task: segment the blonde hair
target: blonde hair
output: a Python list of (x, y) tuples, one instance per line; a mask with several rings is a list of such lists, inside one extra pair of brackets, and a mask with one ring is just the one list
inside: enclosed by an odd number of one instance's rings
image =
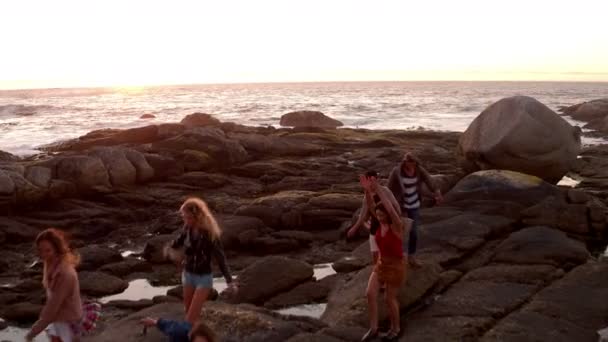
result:
[[(54, 228), (48, 228), (37, 235), (35, 242), (37, 247), (42, 241), (46, 241), (50, 243), (61, 262), (66, 262), (74, 267), (78, 265), (80, 261), (80, 256), (72, 251), (69, 246), (69, 244), (65, 235), (62, 231)], [(45, 288), (48, 288), (51, 274), (49, 269), (50, 265), (45, 262), (43, 264), (43, 284)]]
[(180, 208), (180, 212), (193, 216), (195, 221), (195, 228), (202, 230), (207, 231), (213, 241), (218, 240), (222, 233), (221, 229), (218, 224), (207, 205), (201, 198), (192, 197), (187, 199), (186, 199)]

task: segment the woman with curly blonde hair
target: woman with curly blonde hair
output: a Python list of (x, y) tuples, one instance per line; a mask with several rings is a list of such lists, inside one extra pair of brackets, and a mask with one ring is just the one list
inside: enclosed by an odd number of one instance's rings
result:
[(47, 293), (47, 300), (38, 320), (26, 337), (26, 341), (31, 341), (46, 328), (51, 342), (73, 342), (79, 340), (79, 331), (78, 326), (83, 315), (78, 276), (75, 268), (79, 261), (79, 257), (71, 251), (63, 233), (59, 230), (51, 228), (45, 230), (38, 235), (35, 242), (39, 256), (43, 263), (43, 285)]
[(183, 229), (178, 237), (171, 245), (172, 249), (184, 248), (185, 258), (178, 267), (183, 267), (182, 275), (183, 293), (183, 298), (186, 315), (186, 320), (192, 324), (196, 324), (203, 305), (208, 298), (213, 286), (213, 278), (211, 266), (212, 258), (216, 261), (230, 288), (235, 287), (228, 267), (220, 238), (222, 231), (206, 203), (198, 198), (188, 198), (181, 206), (180, 211), (184, 224)]

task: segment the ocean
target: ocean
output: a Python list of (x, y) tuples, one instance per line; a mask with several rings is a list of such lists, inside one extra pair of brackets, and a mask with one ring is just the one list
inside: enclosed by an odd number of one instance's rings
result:
[[(133, 88), (113, 88), (10, 90), (0, 91), (0, 149), (18, 155), (28, 155), (37, 153), (36, 147), (57, 141), (78, 137), (92, 130), (107, 128), (129, 128), (164, 122), (179, 122), (185, 115), (195, 112), (209, 113), (224, 121), (231, 121), (251, 126), (266, 125), (278, 126), (280, 115), (297, 110), (316, 110), (342, 121), (346, 127), (377, 129), (426, 129), (448, 131), (464, 131), (475, 117), (486, 107), (499, 99), (515, 95), (532, 96), (553, 109), (608, 96), (608, 83), (539, 82), (337, 82), (333, 83), (289, 83), (165, 86)], [(598, 139), (584, 138), (584, 144), (599, 143)], [(139, 119), (142, 114), (154, 114), (155, 119)], [(582, 125), (582, 123), (567, 119), (573, 124)]]

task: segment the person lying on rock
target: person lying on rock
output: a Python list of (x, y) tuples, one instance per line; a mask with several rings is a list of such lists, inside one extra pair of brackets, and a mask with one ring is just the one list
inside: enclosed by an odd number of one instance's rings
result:
[[(348, 239), (354, 237), (361, 228), (366, 222), (370, 221), (369, 230), (370, 233), (369, 238), (370, 249), (374, 265), (378, 255), (378, 248), (375, 241), (374, 236), (379, 225), (379, 223), (375, 216), (374, 207), (380, 203), (380, 196), (375, 192), (365, 192), (362, 202), (362, 207), (358, 218), (355, 224), (348, 230), (347, 235)], [(394, 209), (399, 213), (401, 213), (400, 205), (393, 195), (393, 193), (385, 186), (378, 185), (377, 192), (383, 192), (389, 199)], [(378, 172), (369, 170), (365, 173), (364, 177), (370, 180), (378, 181)], [(368, 206), (368, 196), (373, 200), (373, 206)]]
[(415, 257), (417, 246), (417, 231), (419, 220), (419, 211), (421, 204), (421, 189), (423, 182), (434, 194), (434, 198), (437, 204), (441, 203), (443, 199), (440, 189), (436, 186), (427, 170), (422, 166), (417, 158), (412, 153), (406, 153), (401, 163), (392, 170), (389, 176), (388, 187), (399, 202), (404, 216), (413, 220), (412, 226), (409, 232), (409, 239), (404, 239), (404, 251), (407, 251), (409, 264), (413, 267), (419, 267), (420, 265)]
[(214, 332), (206, 325), (201, 322), (197, 323), (192, 329), (192, 324), (186, 321), (177, 321), (165, 319), (153, 318), (147, 318), (141, 319), (141, 322), (144, 326), (144, 335), (146, 331), (146, 328), (155, 326), (164, 334), (169, 337), (169, 342), (217, 342), (218, 340)]
[(228, 267), (220, 238), (222, 231), (207, 205), (204, 201), (198, 198), (188, 198), (179, 209), (184, 222), (183, 230), (177, 238), (171, 245), (172, 249), (184, 248), (185, 259), (177, 268), (183, 267), (182, 275), (183, 297), (187, 321), (194, 325), (197, 321), (203, 305), (210, 295), (213, 285), (213, 278), (211, 266), (212, 258), (216, 261), (229, 287), (229, 292), (234, 292), (236, 287)]
[(37, 321), (26, 336), (26, 341), (31, 341), (46, 328), (51, 342), (70, 342), (79, 341), (80, 332), (79, 327), (83, 315), (78, 276), (75, 268), (79, 260), (78, 256), (71, 251), (63, 233), (59, 230), (51, 228), (43, 231), (38, 235), (35, 241), (39, 256), (43, 262), (43, 285), (47, 293), (47, 300)]
[[(398, 295), (399, 290), (405, 278), (406, 270), (406, 257), (403, 250), (404, 222), (398, 212), (393, 206), (389, 197), (384, 191), (378, 191), (379, 186), (376, 179), (361, 176), (361, 183), (367, 194), (376, 193), (380, 196), (380, 203), (375, 206), (375, 215), (379, 223), (379, 227), (374, 236), (379, 252), (379, 256), (368, 282), (367, 293), (368, 308), (370, 323), (370, 330), (363, 336), (362, 341), (370, 341), (378, 336), (378, 307), (377, 303), (380, 285), (385, 283), (386, 289), (385, 296), (390, 323), (390, 329), (382, 339), (389, 341), (397, 340), (400, 330), (400, 319)], [(367, 201), (370, 208), (374, 205), (371, 194)]]

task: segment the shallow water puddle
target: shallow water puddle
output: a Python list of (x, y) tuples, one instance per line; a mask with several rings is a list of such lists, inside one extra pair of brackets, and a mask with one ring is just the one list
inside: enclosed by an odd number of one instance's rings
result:
[(313, 266), (314, 268), (314, 276), (316, 280), (320, 280), (331, 275), (336, 274), (336, 272), (333, 268), (332, 265), (334, 264), (330, 263), (326, 263), (322, 264), (318, 264)]
[(582, 182), (566, 176), (565, 176), (556, 184), (559, 186), (571, 187), (573, 188), (577, 186)]
[(319, 319), (322, 315), (327, 307), (327, 303), (320, 303), (318, 304), (307, 304), (290, 307), (279, 310), (274, 311), (278, 313), (284, 315), (288, 315), (309, 317)]
[[(146, 279), (137, 279), (130, 282), (128, 288), (121, 293), (100, 298), (99, 301), (104, 304), (114, 300), (130, 300), (135, 301), (143, 299), (151, 299), (156, 296), (161, 296), (166, 295), (167, 291), (175, 287), (177, 285), (169, 286), (154, 286)], [(224, 278), (214, 278), (213, 287), (220, 293), (227, 288), (227, 284)]]
[[(125, 258), (133, 255), (138, 256), (142, 254), (144, 252), (141, 250), (125, 250), (121, 252), (122, 257)], [(142, 258), (137, 258), (140, 259)]]
[[(16, 342), (25, 341), (25, 337), (30, 330), (27, 328), (14, 327), (10, 326), (10, 327), (0, 331), (0, 342)], [(48, 342), (48, 338), (44, 332), (43, 332), (32, 341), (37, 342)]]
[(168, 290), (175, 286), (155, 286), (151, 285), (147, 279), (137, 279), (130, 282), (128, 288), (121, 293), (100, 298), (99, 301), (104, 304), (114, 300), (131, 300), (135, 301), (143, 299), (151, 299), (156, 296), (162, 295), (166, 295)]

